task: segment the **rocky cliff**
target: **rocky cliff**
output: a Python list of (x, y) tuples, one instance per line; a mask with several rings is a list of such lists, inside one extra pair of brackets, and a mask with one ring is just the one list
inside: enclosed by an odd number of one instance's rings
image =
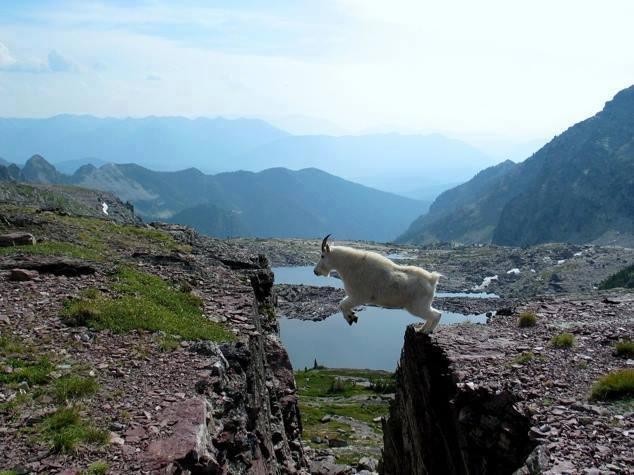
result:
[[(258, 474), (303, 473), (307, 465), (301, 442), (301, 426), (291, 364), (277, 336), (271, 293), (273, 278), (266, 259), (225, 242), (208, 239), (183, 226), (118, 224), (108, 219), (73, 215), (67, 210), (1, 204), (0, 232), (30, 232), (36, 236), (36, 245), (0, 249), (0, 427), (0, 468), (23, 473), (82, 473), (93, 464), (106, 464), (110, 473), (205, 473)], [(115, 324), (96, 324), (93, 319), (108, 312), (109, 305), (120, 304), (117, 322), (131, 317), (136, 299), (151, 285), (167, 285), (170, 292), (185, 292), (185, 301), (200, 302), (205, 325), (216, 325), (219, 338), (210, 340), (178, 335), (173, 331), (142, 329), (128, 332)], [(146, 282), (126, 297), (122, 268)], [(64, 319), (65, 311), (78, 301), (92, 308), (76, 313), (77, 321)], [(165, 292), (153, 296), (169, 307)], [(163, 312), (145, 304), (143, 312)]]
[[(599, 377), (616, 369), (631, 367), (632, 361), (615, 355), (614, 346), (617, 341), (631, 339), (633, 332), (634, 296), (631, 292), (594, 297), (538, 299), (529, 306), (515, 310), (535, 312), (538, 321), (534, 327), (519, 328), (516, 314), (495, 315), (487, 325), (463, 325), (441, 328), (431, 336), (418, 333), (415, 327), (408, 327), (397, 375), (397, 393), (384, 426), (384, 449), (383, 474), (509, 474), (564, 473), (631, 473), (634, 449), (634, 416), (626, 404), (590, 401), (591, 388)], [(552, 339), (562, 333), (564, 328), (572, 336), (570, 346), (558, 345)]]

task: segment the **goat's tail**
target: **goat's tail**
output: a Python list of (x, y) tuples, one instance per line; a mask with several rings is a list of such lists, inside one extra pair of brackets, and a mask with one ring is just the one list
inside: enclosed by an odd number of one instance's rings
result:
[(432, 272), (431, 273), (434, 285), (435, 286), (441, 278), (446, 278), (446, 276), (438, 272), (434, 272), (436, 271)]

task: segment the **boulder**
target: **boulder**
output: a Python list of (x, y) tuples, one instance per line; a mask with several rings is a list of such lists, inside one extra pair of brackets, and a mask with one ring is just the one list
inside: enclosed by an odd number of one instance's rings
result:
[(10, 270), (9, 280), (14, 281), (29, 281), (39, 276), (39, 272), (35, 270), (31, 270), (16, 268)]
[(164, 468), (171, 465), (182, 471), (190, 471), (194, 473), (215, 473), (218, 465), (212, 452), (213, 448), (209, 432), (208, 421), (211, 417), (207, 402), (201, 398), (194, 398), (177, 402), (168, 407), (160, 417), (166, 425), (172, 425), (171, 432), (167, 437), (151, 441), (144, 453), (144, 457), (151, 469)]
[(378, 460), (375, 459), (370, 457), (362, 457), (359, 461), (357, 465), (357, 469), (361, 471), (362, 470), (366, 470), (371, 472), (375, 472), (377, 470), (378, 464)]
[(24, 232), (16, 232), (0, 235), (0, 247), (7, 247), (27, 245), (34, 245), (36, 242), (35, 238), (32, 234)]

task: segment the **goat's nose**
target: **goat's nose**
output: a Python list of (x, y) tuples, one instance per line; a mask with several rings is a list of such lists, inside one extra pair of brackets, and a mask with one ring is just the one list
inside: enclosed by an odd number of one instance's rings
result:
[(315, 275), (318, 275), (318, 273), (316, 269), (313, 270), (313, 271)]

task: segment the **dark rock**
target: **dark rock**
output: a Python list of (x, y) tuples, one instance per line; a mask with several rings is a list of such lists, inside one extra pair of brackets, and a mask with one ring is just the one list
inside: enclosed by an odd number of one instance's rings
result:
[(516, 399), (509, 391), (493, 392), (483, 388), (464, 386), (459, 388), (454, 382), (458, 379), (452, 372), (450, 361), (442, 348), (427, 335), (417, 332), (413, 326), (409, 326), (406, 332), (401, 362), (396, 374), (397, 390), (395, 401), (391, 405), (389, 418), (384, 424), (384, 451), (383, 468), (385, 474), (420, 473), (465, 474), (472, 473), (511, 473), (522, 465), (536, 444), (528, 438), (529, 420), (514, 408)]
[(310, 467), (310, 471), (311, 475), (348, 475), (353, 473), (353, 468), (349, 466), (345, 465), (335, 464), (337, 463), (327, 460), (320, 460), (311, 462)]
[(38, 272), (34, 270), (31, 270), (15, 268), (10, 270), (9, 279), (13, 281), (28, 281), (33, 279), (39, 276)]
[(34, 245), (36, 242), (35, 238), (32, 234), (23, 232), (16, 232), (12, 233), (0, 235), (0, 247), (7, 247), (27, 245)]
[(71, 277), (94, 274), (97, 271), (95, 267), (83, 261), (67, 258), (52, 258), (35, 256), (31, 256), (15, 261), (9, 261), (3, 264), (0, 263), (0, 266), (6, 268), (17, 267), (28, 270), (34, 270), (42, 274), (46, 274), (61, 275)]
[(347, 441), (346, 440), (333, 438), (334, 439), (329, 439), (328, 442), (329, 447), (336, 448), (345, 447), (349, 445)]

